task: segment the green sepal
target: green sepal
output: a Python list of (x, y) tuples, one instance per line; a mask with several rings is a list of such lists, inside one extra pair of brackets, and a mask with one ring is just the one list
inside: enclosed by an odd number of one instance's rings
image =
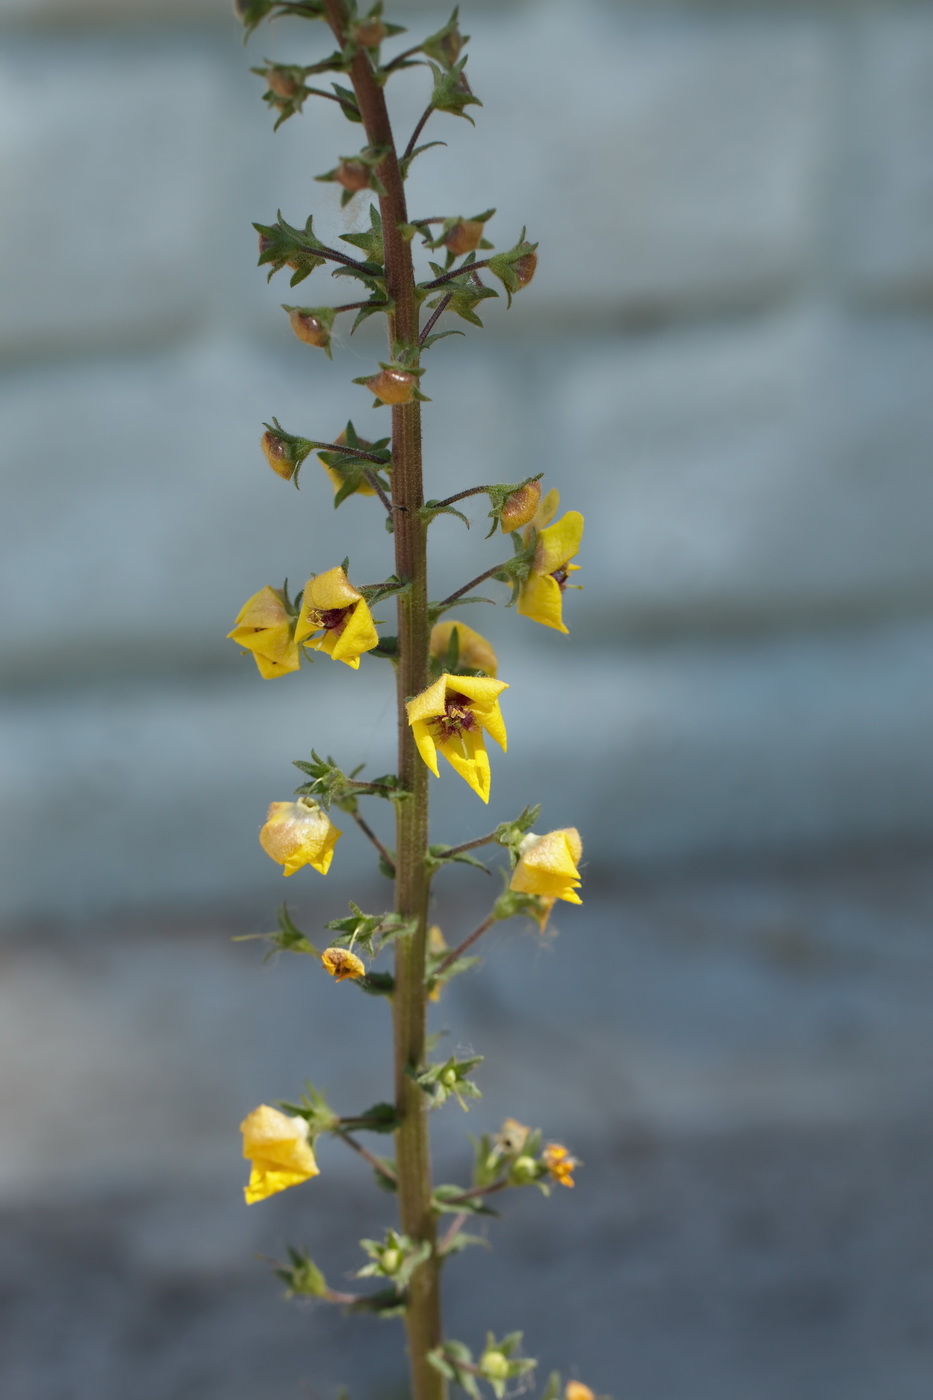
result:
[(511, 305), (512, 297), (522, 286), (512, 266), (526, 256), (535, 252), (538, 247), (538, 243), (528, 243), (525, 239), (525, 229), (523, 228), (519, 241), (512, 249), (489, 258), (487, 264), (489, 269), (503, 284), (506, 289), (509, 308)]
[(384, 1277), (390, 1279), (400, 1293), (407, 1288), (416, 1269), (432, 1255), (432, 1244), (428, 1241), (417, 1242), (391, 1228), (387, 1230), (384, 1242), (362, 1239), (359, 1243), (371, 1261), (356, 1273), (356, 1277)]
[(540, 918), (544, 904), (541, 896), (533, 894), (527, 894), (507, 888), (504, 893), (497, 899), (493, 907), (493, 916), (496, 921), (502, 921), (521, 915), (528, 915), (536, 920)]
[[(377, 147), (366, 147), (356, 154), (340, 157), (340, 163), (352, 163), (364, 167), (367, 183), (360, 189), (349, 189), (343, 186), (341, 198), (341, 208), (347, 204), (364, 189), (369, 189), (381, 196), (387, 195), (385, 188), (376, 171), (389, 152), (389, 147), (379, 146)], [(340, 182), (338, 174), (340, 165), (313, 178), (319, 182)]]
[(486, 1343), (477, 1363), (484, 1379), (491, 1387), (497, 1400), (503, 1400), (510, 1381), (527, 1374), (535, 1369), (537, 1363), (534, 1359), (517, 1357), (513, 1354), (521, 1343), (523, 1334), (519, 1331), (508, 1334), (500, 1341), (496, 1340), (493, 1333), (487, 1333)]
[(540, 1400), (557, 1400), (561, 1392), (561, 1373), (557, 1371), (552, 1371), (549, 1376)]
[(492, 509), (487, 513), (492, 520), (492, 525), (486, 537), (490, 539), (500, 525), (502, 512), (506, 503), (511, 496), (523, 488), (541, 479), (545, 473), (540, 472), (515, 483), (501, 483), (490, 486), (488, 493)]
[[(486, 224), (495, 214), (497, 209), (491, 208), (475, 215), (449, 217), (444, 219), (441, 231), (435, 238), (430, 235), (429, 226), (422, 226), (416, 230), (423, 233), (423, 245), (431, 250), (443, 247), (452, 229), (462, 223), (475, 223)], [(479, 247), (494, 246), (483, 239)]]
[(464, 70), (468, 58), (464, 58), (444, 68), (430, 61), (434, 84), (430, 104), (435, 110), (463, 117), (475, 126), (473, 119), (463, 110), (470, 105), (483, 105), (470, 89)]
[(448, 69), (456, 63), (462, 49), (469, 40), (469, 36), (465, 36), (460, 33), (458, 23), (459, 5), (454, 8), (450, 20), (439, 30), (423, 41), (420, 47), (423, 54)]
[(324, 345), (318, 348), (323, 349), (329, 359), (334, 359), (330, 341), (332, 329), (336, 315), (336, 309), (328, 306), (320, 307), (303, 307), (281, 304), (283, 310), (289, 313), (295, 311), (302, 315), (313, 317), (320, 322), (321, 326), (328, 333)]
[(297, 1296), (311, 1296), (321, 1298), (328, 1298), (329, 1290), (323, 1273), (314, 1263), (305, 1251), (301, 1251), (288, 1247), (290, 1266), (277, 1267), (274, 1271), (275, 1276), (286, 1284), (285, 1298), (290, 1299)]
[(312, 795), (323, 808), (328, 809), (332, 803), (349, 811), (343, 804), (355, 802), (357, 798), (364, 796), (380, 796), (393, 801), (411, 795), (402, 786), (396, 775), (388, 774), (369, 782), (363, 782), (349, 777), (329, 758), (324, 760), (312, 749), (311, 762), (296, 759), (292, 764), (312, 780), (296, 789), (296, 793), (303, 795)]
[(421, 1070), (412, 1070), (411, 1075), (431, 1100), (433, 1107), (442, 1106), (452, 1095), (464, 1111), (468, 1111), (465, 1097), (476, 1099), (482, 1096), (478, 1087), (468, 1076), (475, 1066), (483, 1062), (484, 1056), (478, 1055), (460, 1059), (452, 1056), (446, 1061)]
[[(417, 920), (404, 920), (392, 911), (378, 915), (365, 915), (355, 902), (349, 901), (351, 914), (341, 919), (332, 920), (325, 925), (326, 930), (338, 933), (331, 946), (352, 948), (358, 945), (372, 958), (397, 937), (411, 935), (417, 929)], [(378, 946), (373, 942), (378, 939)]]
[(339, 1127), (340, 1118), (330, 1107), (325, 1097), (310, 1081), (306, 1081), (303, 1094), (297, 1104), (282, 1100), (276, 1102), (279, 1109), (293, 1116), (302, 1118), (307, 1122), (309, 1130), (309, 1139), (313, 1142), (318, 1135), (332, 1132)]
[(497, 843), (508, 850), (512, 858), (512, 865), (517, 864), (518, 856), (518, 848), (524, 838), (531, 830), (540, 815), (541, 805), (537, 804), (531, 806), (526, 806), (518, 817), (511, 822), (500, 823), (495, 829), (494, 837)]
[[(325, 247), (313, 234), (313, 216), (309, 216), (304, 231), (290, 226), (278, 210), (276, 224), (269, 226), (253, 223), (260, 236), (261, 244), (258, 266), (271, 264), (267, 280), (287, 264), (294, 269), (289, 285), (294, 286), (328, 260), (317, 251)], [(262, 240), (266, 240), (266, 246), (262, 247)]]

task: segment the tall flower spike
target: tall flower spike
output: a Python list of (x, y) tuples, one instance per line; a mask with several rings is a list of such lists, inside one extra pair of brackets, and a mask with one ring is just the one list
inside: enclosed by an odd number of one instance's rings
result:
[(569, 631), (562, 618), (562, 598), (570, 575), (580, 569), (569, 561), (579, 552), (584, 525), (582, 513), (570, 511), (552, 525), (547, 523), (555, 514), (559, 504), (559, 493), (553, 489), (543, 500), (531, 525), (538, 530), (537, 546), (528, 579), (520, 586), (517, 605), (519, 613), (565, 634)]
[(484, 729), (505, 751), (507, 744), (506, 732), (497, 698), (508, 684), (488, 677), (452, 676), (445, 672), (436, 682), (407, 703), (408, 718), (419, 754), (435, 776), (439, 776), (437, 753), (442, 754), (484, 802), (488, 803), (490, 788), (490, 768), (483, 735)]
[[(362, 595), (351, 586), (342, 567), (338, 566), (310, 580), (306, 586), (295, 632), (296, 643), (305, 642), (311, 650), (321, 651), (357, 670), (360, 656), (378, 645), (378, 637), (369, 608)], [(318, 632), (323, 634), (309, 643), (305, 640)]]
[(302, 797), (296, 801), (271, 803), (259, 837), (262, 847), (271, 858), (283, 865), (283, 875), (290, 876), (305, 865), (309, 865), (322, 874), (326, 874), (331, 864), (335, 844), (342, 834), (331, 822), (327, 814), (310, 797)]
[(263, 678), (272, 678), (298, 670), (300, 665), (300, 656), (294, 633), (295, 619), (287, 609), (283, 592), (266, 586), (250, 598), (237, 615), (235, 628), (226, 636), (252, 652), (258, 669)]
[(557, 899), (576, 904), (582, 904), (582, 900), (576, 892), (581, 882), (578, 867), (582, 854), (582, 844), (578, 831), (574, 828), (553, 831), (541, 836), (530, 833), (519, 846), (519, 859), (510, 882), (510, 889), (522, 893), (540, 896), (541, 910), (538, 922), (540, 930), (544, 932), (552, 907)]
[(304, 1119), (291, 1117), (268, 1105), (260, 1105), (245, 1118), (240, 1127), (243, 1137), (243, 1157), (251, 1161), (252, 1167), (249, 1183), (244, 1189), (246, 1204), (252, 1204), (320, 1174), (308, 1136), (308, 1126)]

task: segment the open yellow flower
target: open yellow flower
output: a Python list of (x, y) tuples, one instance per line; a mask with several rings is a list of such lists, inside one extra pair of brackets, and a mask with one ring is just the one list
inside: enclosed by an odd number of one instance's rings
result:
[(332, 947), (324, 950), (321, 959), (324, 969), (339, 982), (346, 979), (356, 979), (364, 977), (366, 973), (365, 965), (359, 957), (345, 949)]
[(332, 862), (334, 846), (342, 833), (331, 822), (327, 814), (310, 797), (303, 797), (295, 801), (271, 803), (259, 837), (262, 847), (271, 858), (283, 865), (283, 874), (288, 877), (306, 864), (323, 874), (326, 874)]
[(244, 1189), (246, 1204), (252, 1204), (320, 1173), (308, 1137), (308, 1126), (304, 1119), (291, 1117), (268, 1105), (260, 1105), (245, 1118), (240, 1127), (243, 1137), (243, 1157), (251, 1161), (252, 1167), (249, 1183)]
[(459, 651), (458, 664), (468, 669), (481, 670), (491, 677), (496, 678), (498, 664), (496, 654), (491, 645), (481, 634), (459, 621), (447, 620), (434, 624), (430, 636), (430, 654), (441, 662), (447, 658), (453, 632), (457, 630)]
[(553, 489), (545, 496), (530, 527), (538, 530), (536, 550), (528, 578), (519, 588), (517, 612), (565, 634), (569, 631), (562, 618), (562, 597), (571, 574), (580, 568), (569, 561), (579, 552), (585, 520), (578, 511), (570, 511), (553, 524), (549, 524), (559, 505), (559, 493)]
[[(295, 642), (304, 643), (312, 650), (321, 651), (357, 670), (360, 655), (376, 646), (379, 640), (370, 611), (362, 595), (351, 586), (342, 567), (338, 566), (310, 580), (306, 586), (295, 632)], [(318, 631), (322, 634), (313, 641), (305, 641)]]
[(237, 615), (235, 628), (226, 636), (252, 652), (262, 678), (272, 678), (298, 670), (300, 663), (299, 649), (295, 639), (295, 619), (287, 609), (282, 591), (266, 586), (250, 598)]
[(567, 1380), (564, 1390), (564, 1400), (595, 1400), (594, 1392), (587, 1386), (583, 1383), (575, 1380)]
[(565, 1187), (574, 1188), (572, 1172), (579, 1164), (562, 1145), (551, 1143), (546, 1146), (542, 1154), (542, 1160), (553, 1180)]
[(452, 676), (445, 672), (436, 682), (407, 703), (408, 718), (420, 756), (435, 776), (439, 775), (437, 755), (442, 754), (484, 802), (488, 803), (490, 787), (490, 768), (483, 735), (484, 729), (505, 751), (507, 744), (506, 732), (497, 698), (508, 684), (489, 677)]

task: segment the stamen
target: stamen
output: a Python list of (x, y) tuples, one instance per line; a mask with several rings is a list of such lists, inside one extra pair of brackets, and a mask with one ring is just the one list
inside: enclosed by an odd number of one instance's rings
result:
[(328, 631), (342, 630), (349, 612), (349, 607), (316, 611), (315, 616), (318, 626)]
[(562, 592), (567, 584), (569, 576), (569, 571), (566, 565), (565, 565), (552, 572), (551, 577), (555, 579)]
[(436, 727), (442, 742), (447, 742), (464, 732), (472, 731), (476, 725), (476, 718), (471, 708), (469, 698), (457, 692), (450, 692), (446, 698), (444, 715), (436, 717), (432, 722)]

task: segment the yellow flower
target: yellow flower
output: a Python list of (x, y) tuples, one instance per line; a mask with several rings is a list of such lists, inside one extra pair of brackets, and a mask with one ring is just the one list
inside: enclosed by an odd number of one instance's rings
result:
[(250, 1113), (239, 1126), (243, 1136), (243, 1157), (252, 1163), (250, 1179), (244, 1191), (247, 1204), (252, 1204), (320, 1173), (308, 1137), (308, 1125), (303, 1119), (291, 1117), (268, 1105), (261, 1105)]
[[(344, 479), (338, 470), (328, 465), (319, 453), (319, 462), (333, 484), (335, 495), (340, 491), (344, 484)], [(376, 496), (376, 491), (365, 480), (361, 480), (354, 493), (363, 496)], [(373, 444), (364, 439), (356, 439), (354, 445), (366, 452)], [(334, 440), (336, 445), (342, 446), (347, 444), (347, 433), (344, 429)]]
[(582, 854), (582, 844), (578, 831), (574, 828), (553, 831), (541, 836), (530, 833), (519, 846), (520, 856), (510, 882), (510, 888), (521, 893), (542, 896), (552, 904), (557, 899), (576, 904), (583, 904), (576, 891), (581, 882), (578, 867)]
[(497, 673), (497, 657), (490, 643), (480, 634), (461, 622), (446, 620), (433, 625), (430, 637), (430, 655), (442, 662), (447, 658), (454, 629), (458, 634), (458, 664), (466, 669), (481, 670), (495, 679)]
[(578, 1163), (570, 1154), (566, 1148), (558, 1144), (551, 1143), (546, 1146), (542, 1154), (542, 1161), (552, 1177), (557, 1183), (572, 1189), (574, 1185), (572, 1173)]
[(595, 1400), (594, 1392), (587, 1386), (584, 1383), (573, 1380), (567, 1380), (564, 1390), (564, 1400)]
[(326, 813), (310, 797), (303, 797), (295, 801), (271, 803), (259, 837), (262, 847), (271, 858), (284, 866), (283, 875), (289, 876), (306, 864), (323, 874), (327, 874), (332, 861), (334, 846), (342, 833), (331, 822)]
[(315, 640), (307, 643), (311, 650), (321, 651), (357, 670), (360, 655), (376, 646), (379, 640), (370, 611), (362, 595), (351, 586), (342, 567), (338, 566), (310, 580), (306, 586), (295, 632), (295, 641), (301, 643), (318, 631), (323, 634)]
[(484, 802), (489, 803), (490, 769), (483, 736), (483, 729), (505, 750), (507, 737), (497, 698), (508, 687), (506, 683), (487, 677), (452, 676), (445, 672), (436, 682), (407, 703), (408, 718), (421, 758), (434, 774), (438, 776), (437, 753), (442, 754)]
[(532, 523), (538, 534), (536, 549), (528, 579), (520, 586), (517, 607), (519, 613), (563, 633), (569, 632), (562, 619), (562, 597), (570, 575), (580, 568), (569, 561), (579, 552), (584, 525), (583, 515), (576, 511), (567, 512), (559, 521), (549, 525), (559, 505), (559, 493), (554, 489), (545, 496)]
[(250, 598), (237, 615), (235, 628), (226, 636), (252, 652), (262, 678), (272, 678), (298, 670), (300, 663), (299, 649), (294, 636), (295, 620), (286, 607), (283, 592), (266, 586)]
[(365, 966), (359, 957), (345, 949), (332, 947), (325, 950), (321, 956), (322, 964), (325, 970), (339, 982), (348, 978), (355, 979), (365, 976), (366, 971)]

